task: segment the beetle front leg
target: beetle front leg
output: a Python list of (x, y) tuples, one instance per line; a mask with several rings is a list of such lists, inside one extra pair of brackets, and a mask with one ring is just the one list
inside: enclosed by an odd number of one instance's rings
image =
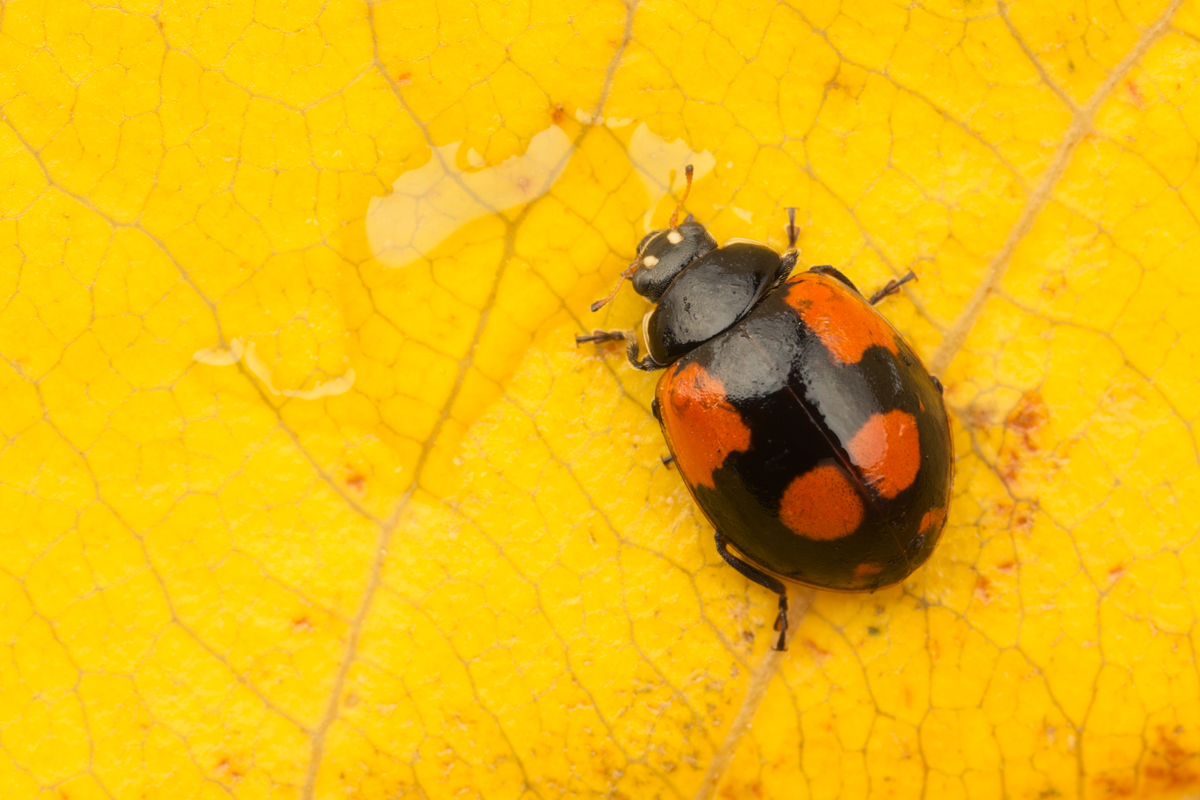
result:
[(621, 340), (626, 342), (627, 357), (632, 366), (643, 371), (652, 371), (663, 369), (666, 365), (660, 364), (648, 355), (643, 359), (639, 359), (639, 347), (636, 335), (631, 331), (623, 331), (619, 330), (611, 331), (594, 330), (591, 335), (576, 335), (576, 344), (593, 343), (603, 343)]
[(780, 635), (774, 649), (778, 651), (786, 651), (787, 616), (788, 608), (786, 589), (781, 581), (764, 573), (733, 555), (727, 550), (727, 540), (718, 530), (715, 534), (715, 541), (718, 552), (727, 563), (748, 579), (779, 595), (779, 609), (774, 628), (779, 631)]

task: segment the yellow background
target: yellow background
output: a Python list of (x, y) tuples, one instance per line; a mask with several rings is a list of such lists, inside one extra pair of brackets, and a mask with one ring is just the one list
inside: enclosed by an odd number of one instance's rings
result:
[[(1018, 0), (1014, 2), (505, 2), (226, 0), (107, 3), (0, 1), (0, 788), (3, 798), (690, 798), (1174, 798), (1200, 789), (1200, 443), (1200, 216), (1200, 4), (1178, 0)], [(698, 168), (689, 208), (717, 234), (782, 243), (783, 207), (800, 207), (802, 263), (832, 263), (868, 290), (912, 268), (921, 278), (883, 308), (946, 384), (959, 462), (949, 525), (933, 559), (903, 584), (868, 596), (816, 594), (784, 658), (769, 654), (774, 598), (726, 567), (674, 471), (648, 407), (655, 377), (631, 371), (615, 349), (574, 348), (573, 334), (596, 327), (635, 327), (646, 306), (628, 289), (598, 316), (586, 306), (610, 287), (648, 225), (663, 225), (687, 162)]]

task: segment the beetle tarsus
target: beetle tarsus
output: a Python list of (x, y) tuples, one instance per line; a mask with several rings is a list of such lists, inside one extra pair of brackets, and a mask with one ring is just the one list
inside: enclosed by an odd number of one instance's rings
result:
[(786, 228), (786, 232), (788, 240), (788, 251), (794, 251), (799, 232), (795, 223), (796, 207), (787, 207), (788, 220), (788, 224)]
[(670, 468), (675, 461), (675, 455), (668, 455), (660, 457), (661, 462), (663, 463), (664, 467)]
[(780, 580), (768, 575), (733, 555), (727, 550), (727, 540), (718, 530), (715, 534), (715, 541), (718, 552), (727, 563), (748, 579), (779, 595), (779, 612), (774, 625), (774, 629), (779, 631), (780, 635), (774, 649), (778, 651), (786, 651), (787, 617), (788, 605), (787, 601), (786, 588)]
[(786, 651), (786, 647), (785, 636), (787, 628), (788, 602), (786, 592), (779, 594), (779, 610), (775, 625), (775, 630), (779, 631), (780, 635), (777, 643), (774, 649), (778, 651)]
[(587, 343), (604, 343), (625, 339), (625, 332), (621, 331), (610, 331), (594, 330), (592, 334), (588, 335), (576, 335), (576, 346)]
[(910, 270), (906, 275), (899, 279), (895, 279), (889, 280), (887, 284), (873, 295), (869, 301), (872, 305), (876, 304), (883, 299), (894, 294), (898, 293), (900, 287), (905, 284), (918, 279), (914, 271)]

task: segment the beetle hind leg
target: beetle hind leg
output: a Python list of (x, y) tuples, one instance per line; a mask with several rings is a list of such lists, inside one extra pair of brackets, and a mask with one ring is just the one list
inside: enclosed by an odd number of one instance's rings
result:
[(746, 578), (779, 595), (779, 610), (774, 627), (780, 634), (774, 649), (778, 651), (786, 651), (787, 616), (788, 606), (786, 589), (781, 581), (764, 573), (733, 555), (727, 550), (727, 540), (718, 530), (715, 534), (715, 541), (718, 552), (726, 562)]

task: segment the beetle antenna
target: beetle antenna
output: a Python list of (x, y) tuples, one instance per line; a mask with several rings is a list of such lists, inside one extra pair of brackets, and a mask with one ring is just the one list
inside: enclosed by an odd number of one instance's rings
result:
[(669, 221), (669, 227), (673, 229), (677, 227), (679, 214), (690, 192), (693, 178), (693, 165), (689, 164), (685, 167), (686, 186), (685, 190), (674, 211)]
[(788, 224), (786, 230), (788, 241), (788, 251), (794, 251), (796, 243), (798, 239), (798, 228), (795, 223), (796, 207), (787, 207), (788, 219)]
[(619, 290), (624, 281), (632, 275), (639, 265), (640, 262), (634, 262), (624, 271), (620, 275), (617, 284), (608, 296), (591, 304), (590, 309), (593, 313), (598, 311), (613, 299)]

